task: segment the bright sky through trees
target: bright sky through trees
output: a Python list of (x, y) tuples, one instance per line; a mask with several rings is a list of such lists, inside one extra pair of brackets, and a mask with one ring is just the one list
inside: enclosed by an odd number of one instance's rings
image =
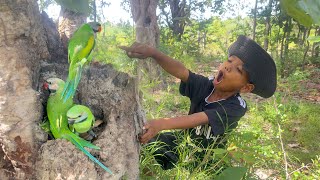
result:
[[(112, 1), (109, 6), (104, 7), (103, 12), (105, 19), (102, 21), (119, 22), (121, 19), (125, 21), (131, 19), (131, 14), (128, 12), (120, 5), (121, 1)], [(56, 4), (51, 4), (45, 11), (48, 13), (49, 17), (53, 18), (55, 20), (59, 17), (60, 7), (60, 6)], [(97, 3), (97, 6), (99, 6), (99, 0)]]
[[(121, 21), (119, 20), (127, 21), (127, 20), (131, 21), (131, 13), (127, 12), (121, 5), (121, 1), (112, 1), (109, 6), (104, 7), (103, 12), (104, 17), (103, 21), (107, 21), (115, 23)], [(228, 3), (233, 5), (232, 10), (231, 9), (227, 9), (225, 13), (222, 16), (223, 20), (224, 19), (240, 15), (241, 16), (243, 17), (247, 15), (254, 6), (255, 0), (226, 0), (225, 3), (226, 4)], [(55, 4), (51, 4), (45, 11), (48, 13), (49, 17), (53, 18), (55, 20), (58, 18), (60, 10), (60, 6)], [(217, 13), (211, 12), (208, 10), (203, 16), (203, 18), (208, 18), (214, 15), (218, 15)], [(199, 12), (198, 14), (197, 12), (195, 16), (199, 17)], [(97, 1), (97, 6), (99, 6), (99, 1)]]

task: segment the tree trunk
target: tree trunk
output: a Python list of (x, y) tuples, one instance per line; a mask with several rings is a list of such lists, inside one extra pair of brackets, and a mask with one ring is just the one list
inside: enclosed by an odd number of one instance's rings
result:
[(282, 73), (283, 77), (282, 75), (283, 78), (285, 75), (285, 70), (289, 71), (289, 68), (285, 66), (289, 63), (287, 62), (288, 60), (288, 53), (289, 49), (288, 51), (289, 43), (290, 43), (289, 40), (290, 35), (292, 27), (291, 26), (292, 20), (290, 17), (288, 20), (288, 24), (286, 30), (286, 35), (284, 49), (284, 53), (283, 66), (284, 64), (283, 69), (283, 75)]
[[(314, 43), (316, 47), (315, 48), (314, 53), (314, 57), (317, 57), (315, 58), (319, 57), (320, 50), (319, 43), (319, 42), (315, 43)], [(320, 27), (317, 28), (319, 29), (317, 29), (315, 34), (317, 35), (315, 36), (320, 36)]]
[[(307, 41), (307, 45), (306, 49), (304, 53), (303, 60), (302, 71), (304, 71), (305, 67), (305, 62), (307, 54), (307, 53), (309, 50), (310, 45), (309, 41)], [(304, 39), (308, 38), (310, 34), (311, 28), (306, 29), (308, 28), (306, 28), (304, 32), (306, 32), (303, 34), (305, 34), (303, 39)]]
[(186, 0), (182, 0), (180, 3), (180, 0), (170, 0), (169, 2), (172, 16), (173, 28), (173, 32), (174, 36), (178, 38), (178, 40), (181, 40), (181, 37), (184, 31), (185, 24), (186, 24), (184, 19), (182, 18), (186, 18), (186, 11), (185, 13), (186, 7)]
[(253, 30), (253, 35), (252, 39), (255, 40), (256, 28), (257, 14), (257, 8), (258, 0), (256, 0), (255, 3), (254, 15)]
[[(158, 0), (130, 0), (131, 6), (131, 10), (133, 15), (133, 19), (136, 24), (136, 41), (141, 43), (145, 43), (153, 47), (157, 47), (159, 43), (159, 30), (157, 22), (156, 9), (158, 4)], [(150, 79), (154, 80), (160, 77), (160, 72), (161, 72), (159, 67), (155, 61), (150, 59), (140, 60), (139, 59), (137, 67), (137, 77), (138, 75), (137, 81), (140, 81), (142, 78), (142, 72), (141, 70), (145, 69)]]
[(67, 51), (68, 45), (68, 41), (72, 35), (75, 30), (82, 24), (86, 22), (86, 15), (81, 13), (77, 13), (70, 10), (61, 6), (61, 9), (58, 21), (58, 29), (60, 36), (61, 45), (66, 53)]
[(106, 179), (139, 179), (139, 153), (140, 145), (136, 138), (141, 131), (145, 118), (140, 105), (133, 92), (136, 88), (133, 79), (126, 74), (115, 71), (111, 66), (95, 63), (89, 68), (84, 70), (74, 101), (89, 107), (97, 119), (103, 122), (99, 127), (94, 129), (97, 137), (92, 143), (100, 147), (100, 150), (89, 150), (94, 156), (113, 171), (113, 176), (104, 171), (73, 145), (65, 140), (60, 139), (47, 141), (49, 136), (38, 126), (46, 116), (45, 104), (48, 97), (40, 88), (44, 80), (50, 77), (58, 77), (66, 80), (68, 68), (66, 55), (57, 50), (60, 43), (60, 36), (54, 23), (45, 15), (41, 18), (36, 1), (30, 0), (20, 1), (12, 0), (1, 3), (0, 14), (0, 33), (0, 51), (1, 55), (0, 60), (0, 120), (0, 179), (95, 179), (99, 180)]
[[(315, 54), (316, 46), (318, 43), (319, 42), (314, 42), (312, 46), (312, 54), (311, 52), (312, 57), (316, 57), (315, 56), (316, 52)], [(317, 36), (318, 33), (318, 27), (319, 29), (319, 30), (320, 31), (320, 28), (319, 26), (315, 26), (315, 31), (314, 36)]]
[[(167, 0), (169, 1), (165, 1), (160, 7), (160, 9), (162, 13), (166, 18), (165, 20), (169, 28), (172, 30), (174, 37), (176, 37), (178, 41), (180, 41), (183, 34), (186, 23), (186, 18), (188, 18), (190, 14), (187, 13), (191, 10), (186, 8), (188, 8), (186, 0)], [(171, 14), (171, 18), (169, 15), (170, 13), (168, 12), (167, 14), (166, 10), (167, 6), (166, 2), (167, 4), (168, 2), (170, 10)]]
[(288, 21), (287, 21), (284, 26), (284, 30), (283, 35), (281, 39), (280, 52), (280, 60), (281, 58), (280, 67), (280, 74), (283, 79), (284, 76), (284, 65), (285, 67), (284, 63), (285, 65), (284, 61), (285, 63), (284, 49), (284, 45), (285, 39), (287, 32)]
[(0, 3), (0, 61), (0, 142), (0, 179), (33, 179), (35, 172), (35, 163), (38, 153), (37, 151), (42, 143), (47, 139), (46, 134), (42, 131), (38, 125), (39, 121), (42, 117), (42, 108), (37, 91), (40, 68), (40, 61), (49, 57), (46, 41), (41, 24), (41, 20), (39, 10), (35, 0), (26, 0), (22, 1), (16, 0), (7, 0)]
[(264, 48), (267, 52), (268, 49), (269, 41), (269, 34), (271, 30), (270, 20), (271, 18), (272, 6), (273, 0), (269, 0), (268, 7), (268, 11), (265, 22), (265, 26), (264, 41)]
[[(308, 28), (305, 28), (304, 26), (303, 30), (304, 28), (303, 32), (302, 39), (301, 37), (300, 45), (303, 46), (307, 37)], [(309, 35), (308, 34), (308, 36), (309, 36)]]

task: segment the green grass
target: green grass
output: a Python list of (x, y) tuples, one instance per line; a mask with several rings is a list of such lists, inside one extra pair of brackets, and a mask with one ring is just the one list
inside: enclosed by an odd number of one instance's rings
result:
[[(268, 178), (286, 179), (285, 167), (287, 163), (289, 177), (293, 179), (320, 179), (320, 131), (319, 104), (297, 99), (300, 95), (306, 94), (309, 89), (304, 88), (300, 83), (312, 79), (312, 73), (295, 69), (288, 78), (279, 80), (278, 91), (275, 96), (266, 100), (258, 101), (254, 98), (246, 99), (249, 106), (247, 114), (240, 120), (238, 128), (229, 135), (228, 147), (227, 151), (216, 149), (199, 147), (185, 134), (179, 134), (180, 144), (178, 151), (181, 157), (176, 168), (164, 172), (154, 159), (152, 153), (156, 150), (156, 146), (143, 146), (141, 151), (140, 168), (140, 179), (210, 179), (217, 178), (222, 170), (234, 167), (245, 167), (249, 170), (245, 177), (259, 178), (256, 174), (257, 170), (267, 170), (271, 172)], [(165, 85), (161, 81), (148, 79), (148, 75), (144, 73), (144, 82), (140, 82), (140, 89), (143, 93), (142, 101), (148, 120), (152, 119), (184, 115), (188, 113), (190, 103), (188, 98), (179, 95), (179, 82), (164, 73)], [(123, 32), (116, 27), (108, 26), (106, 37), (98, 36), (97, 49), (94, 53), (94, 58), (99, 61), (112, 64), (118, 70), (134, 75), (137, 61), (126, 57), (124, 52), (116, 47), (120, 45), (129, 45), (133, 42), (132, 29), (128, 28)], [(172, 57), (177, 58), (191, 70), (206, 75), (211, 75), (213, 66), (212, 60), (220, 60), (224, 55), (217, 56), (193, 58), (185, 53), (187, 44), (172, 42), (172, 45), (160, 46), (161, 50)], [(198, 151), (208, 151), (205, 159), (198, 159), (193, 156)], [(215, 159), (215, 163), (209, 165), (208, 160)], [(228, 169), (235, 174), (240, 171), (234, 169)], [(286, 156), (287, 162), (284, 161), (284, 152)], [(281, 146), (281, 140), (283, 143), (284, 151)], [(147, 174), (154, 174), (148, 177)]]
[(300, 157), (299, 160), (304, 163), (310, 163), (312, 158), (313, 159), (317, 156), (315, 155), (320, 155), (320, 130), (319, 105), (305, 102), (289, 102), (287, 114), (288, 114), (288, 119), (284, 124), (285, 129), (283, 133), (285, 137), (285, 141), (287, 144), (291, 143), (295, 143), (299, 146), (295, 148), (288, 148), (291, 154), (296, 157)]

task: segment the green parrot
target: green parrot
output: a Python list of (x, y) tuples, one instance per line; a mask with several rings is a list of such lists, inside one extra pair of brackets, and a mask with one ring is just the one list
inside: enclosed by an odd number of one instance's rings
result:
[(49, 78), (44, 84), (43, 86), (45, 90), (49, 90), (50, 95), (47, 102), (47, 114), (49, 121), (50, 126), (50, 130), (52, 134), (56, 139), (60, 138), (68, 140), (72, 143), (89, 157), (93, 161), (105, 170), (111, 174), (113, 173), (104, 165), (87, 151), (84, 147), (95, 149), (100, 149), (96, 146), (74, 134), (68, 127), (67, 112), (73, 105), (72, 98), (63, 103), (60, 97), (64, 87), (65, 83), (64, 81), (58, 78)]
[(63, 99), (64, 104), (68, 99), (73, 97), (75, 93), (81, 78), (81, 74), (84, 67), (86, 65), (91, 61), (90, 55), (95, 46), (95, 33), (100, 32), (101, 30), (101, 24), (96, 22), (89, 22), (91, 23), (86, 23), (82, 25), (76, 30), (72, 36), (69, 41), (68, 48), (68, 57), (69, 69), (67, 81), (60, 98), (64, 98)]
[[(87, 135), (87, 139), (85, 138), (87, 140), (91, 140), (96, 136), (92, 130), (93, 125), (94, 127), (95, 122), (95, 118), (91, 111), (88, 107), (81, 105), (75, 105), (67, 111), (67, 115), (69, 127), (69, 129), (73, 132), (77, 134), (83, 135)], [(87, 134), (88, 132), (88, 136)]]

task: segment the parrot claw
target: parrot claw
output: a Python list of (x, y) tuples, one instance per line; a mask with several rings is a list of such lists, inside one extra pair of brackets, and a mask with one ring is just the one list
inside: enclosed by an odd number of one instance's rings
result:
[(91, 130), (89, 130), (88, 133), (92, 136), (94, 137), (92, 138), (96, 138), (98, 136)]
[(80, 134), (80, 137), (88, 141), (92, 141), (93, 139), (97, 137), (97, 135), (91, 130), (88, 131), (88, 132)]
[(44, 121), (40, 123), (39, 124), (42, 130), (43, 130), (47, 133), (50, 133), (50, 123), (47, 118), (47, 116)]

